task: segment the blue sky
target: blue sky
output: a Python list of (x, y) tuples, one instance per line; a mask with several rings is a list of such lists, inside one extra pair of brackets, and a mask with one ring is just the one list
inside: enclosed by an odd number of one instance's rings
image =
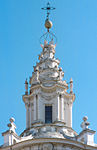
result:
[[(7, 130), (7, 126), (10, 117), (14, 117), (17, 128), (17, 133), (19, 134), (25, 129), (26, 123), (26, 117), (25, 108), (24, 104), (22, 100), (22, 96), (25, 90), (24, 85), (25, 79), (30, 77), (33, 71), (33, 67), (38, 59), (38, 55), (41, 51), (39, 40), (41, 35), (45, 32), (44, 23), (46, 16), (45, 12), (41, 10), (41, 7), (45, 6), (48, 1), (46, 0), (0, 0), (0, 107), (0, 132), (1, 133)], [(73, 106), (73, 129), (79, 133), (81, 130), (80, 125), (82, 121), (82, 117), (86, 115), (88, 116), (90, 124), (90, 128), (97, 131), (97, 0), (50, 0), (52, 6), (56, 7), (56, 10), (51, 13), (51, 19), (53, 23), (52, 31), (56, 34), (58, 41), (56, 49), (56, 57), (58, 57), (60, 61), (60, 65), (63, 69), (65, 73), (64, 80), (69, 81), (72, 76), (74, 83), (74, 92), (76, 96), (76, 99)], [(0, 144), (3, 144), (3, 138), (0, 133)], [(95, 141), (97, 144), (97, 133), (95, 137)]]

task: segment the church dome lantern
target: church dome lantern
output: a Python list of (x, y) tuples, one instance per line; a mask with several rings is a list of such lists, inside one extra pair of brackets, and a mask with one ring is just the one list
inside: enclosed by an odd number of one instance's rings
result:
[(79, 135), (73, 130), (72, 125), (72, 113), (73, 103), (75, 99), (75, 95), (73, 89), (73, 81), (72, 77), (68, 83), (64, 78), (64, 73), (63, 69), (59, 66), (60, 64), (59, 59), (55, 58), (55, 50), (57, 39), (55, 35), (50, 31), (53, 25), (49, 18), (50, 14), (50, 11), (56, 9), (50, 6), (50, 3), (47, 3), (47, 6), (41, 9), (48, 11), (45, 22), (46, 33), (41, 36), (40, 40), (42, 51), (38, 56), (38, 61), (34, 67), (33, 65), (33, 71), (29, 81), (25, 80), (25, 92), (22, 98), (25, 105), (26, 113), (26, 127), (19, 137), (16, 133), (16, 127), (14, 118), (10, 118), (10, 123), (8, 124), (9, 130), (1, 134), (4, 136), (4, 144), (0, 148), (0, 150), (37, 150), (75, 150), (79, 149), (82, 150), (86, 149), (91, 150), (96, 150), (97, 146), (94, 142), (94, 136), (95, 132), (87, 127), (91, 124), (86, 120), (89, 119), (85, 116), (81, 124), (82, 130)]

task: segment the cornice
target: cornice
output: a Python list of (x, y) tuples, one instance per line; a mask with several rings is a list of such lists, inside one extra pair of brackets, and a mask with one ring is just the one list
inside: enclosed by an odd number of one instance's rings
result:
[[(58, 84), (54, 84), (54, 86), (50, 87), (52, 86), (48, 87), (44, 86), (41, 84), (37, 85), (36, 84), (33, 88), (32, 86), (30, 90), (32, 90), (32, 93), (28, 95), (24, 95), (22, 96), (23, 98), (24, 103), (25, 101), (30, 99), (36, 94), (41, 94), (42, 91), (44, 93), (42, 94), (47, 93), (52, 93), (53, 91), (53, 95), (56, 91), (57, 97), (59, 93), (60, 94), (68, 98), (68, 99), (72, 99), (74, 102), (75, 98), (75, 94), (67, 93), (66, 91), (66, 87)], [(34, 91), (38, 89), (41, 89), (39, 91), (35, 92)], [(62, 91), (59, 89), (64, 89)]]
[(30, 147), (35, 145), (39, 146), (38, 145), (42, 144), (46, 144), (50, 143), (56, 145), (61, 145), (59, 144), (63, 145), (63, 147), (69, 146), (72, 147), (70, 146), (84, 150), (86, 149), (89, 150), (97, 150), (97, 147), (95, 146), (86, 145), (77, 141), (76, 141), (69, 139), (63, 139), (59, 138), (61, 139), (51, 138), (38, 138), (36, 139), (32, 139), (20, 142), (21, 143), (17, 143), (11, 146), (3, 147), (0, 148), (2, 150), (9, 150), (9, 148), (11, 148), (15, 150), (20, 149), (26, 147)]

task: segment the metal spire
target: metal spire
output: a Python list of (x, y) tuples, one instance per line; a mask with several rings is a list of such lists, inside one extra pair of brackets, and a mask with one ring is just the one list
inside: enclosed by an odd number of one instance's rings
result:
[(41, 8), (42, 10), (46, 10), (47, 12), (46, 20), (45, 21), (45, 27), (47, 30), (47, 32), (40, 37), (40, 41), (41, 45), (44, 41), (47, 41), (49, 44), (50, 41), (54, 41), (55, 44), (57, 41), (57, 39), (55, 35), (51, 32), (50, 33), (50, 29), (51, 29), (53, 24), (52, 23), (49, 18), (50, 14), (50, 11), (56, 9), (56, 8), (50, 6), (50, 3), (48, 2), (46, 7)]

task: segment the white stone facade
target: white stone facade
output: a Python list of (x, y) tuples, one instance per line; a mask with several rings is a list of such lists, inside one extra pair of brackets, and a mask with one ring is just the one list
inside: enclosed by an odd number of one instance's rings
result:
[[(23, 95), (23, 100), (25, 105), (26, 111), (26, 129), (22, 132), (20, 136), (17, 135), (15, 130), (16, 128), (14, 121), (16, 121), (12, 118), (10, 119), (10, 123), (8, 124), (9, 130), (1, 134), (4, 136), (4, 143), (1, 147), (0, 145), (0, 150), (86, 150), (84, 149), (91, 150), (96, 150), (97, 146), (94, 142), (94, 137), (95, 131), (91, 130), (88, 128), (89, 124), (87, 121), (88, 117), (84, 117), (81, 125), (82, 129), (82, 133), (78, 134), (72, 129), (72, 109), (73, 103), (75, 99), (75, 95), (73, 92), (73, 82), (72, 77), (67, 85), (67, 81), (63, 81), (64, 74), (63, 70), (59, 66), (60, 61), (54, 57), (56, 44), (55, 46), (53, 40), (49, 41), (49, 42), (45, 40), (43, 45), (41, 45), (42, 49), (42, 51), (40, 55), (39, 56), (39, 62), (34, 66), (34, 70), (31, 77), (30, 78), (29, 85), (26, 78), (25, 85), (25, 95)], [(30, 90), (28, 90), (28, 89), (30, 83)], [(69, 92), (66, 91), (69, 89)]]

